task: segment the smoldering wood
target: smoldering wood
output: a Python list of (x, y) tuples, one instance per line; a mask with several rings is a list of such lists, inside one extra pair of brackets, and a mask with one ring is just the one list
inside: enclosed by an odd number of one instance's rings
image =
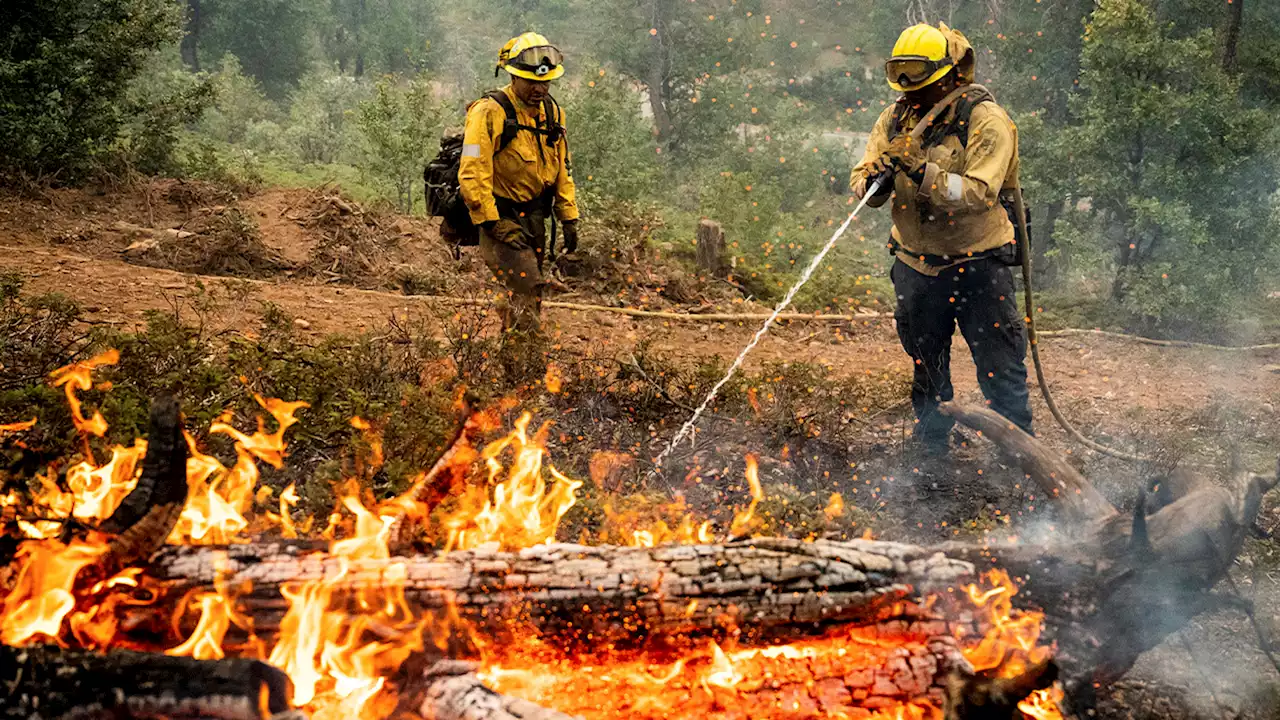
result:
[(153, 402), (150, 415), (147, 452), (142, 461), (142, 471), (137, 484), (99, 529), (111, 535), (108, 561), (124, 566), (145, 560), (163, 545), (179, 519), (186, 502), (188, 491), (186, 472), (188, 449), (182, 430), (181, 414), (178, 402), (173, 396), (163, 395)]
[(6, 690), (6, 701), (0, 704), (0, 718), (177, 718), (218, 718), (222, 720), (257, 720), (290, 711), (291, 684), (286, 673), (260, 661), (243, 659), (207, 661), (122, 650), (102, 654), (64, 649), (56, 646), (11, 647), (0, 645), (0, 686)]
[[(951, 587), (973, 576), (973, 566), (915, 546), (880, 541), (812, 542), (779, 538), (764, 538), (721, 545), (697, 545), (642, 548), (548, 544), (513, 552), (485, 549), (421, 556), (346, 562), (347, 568), (337, 587), (351, 589), (387, 586), (386, 574), (394, 565), (404, 565), (406, 599), (417, 609), (440, 611), (452, 605), (462, 617), (485, 629), (500, 633), (514, 615), (537, 630), (570, 640), (590, 636), (593, 642), (637, 640), (655, 634), (669, 636), (712, 631), (731, 625), (758, 636), (838, 622), (874, 622), (905, 613), (924, 594)], [(289, 543), (277, 542), (215, 548), (167, 546), (154, 556), (148, 574), (171, 583), (171, 592), (179, 596), (192, 588), (212, 588), (219, 554), (225, 556), (226, 581), (235, 587), (248, 580), (254, 590), (238, 599), (240, 606), (268, 631), (286, 609), (279, 590), (283, 583), (338, 577), (343, 560)]]
[(464, 661), (442, 660), (433, 665), (403, 688), (400, 695), (399, 710), (412, 712), (425, 720), (573, 720), (573, 717), (525, 700), (496, 692), (484, 685), (476, 675), (479, 666)]
[(725, 234), (720, 224), (712, 220), (704, 218), (699, 221), (696, 231), (696, 259), (698, 267), (717, 277), (723, 277), (728, 274), (729, 264), (725, 258), (726, 250)]
[(1127, 672), (1142, 653), (1154, 647), (1196, 615), (1223, 604), (1211, 591), (1227, 574), (1256, 520), (1264, 495), (1280, 482), (1280, 462), (1274, 476), (1237, 471), (1224, 486), (1184, 478), (1177, 485), (1182, 496), (1162, 498), (1166, 503), (1149, 512), (1141, 488), (1134, 488), (1140, 499), (1134, 515), (1120, 514), (1079, 472), (1062, 470), (1065, 463), (1046, 447), (991, 410), (943, 404), (942, 409), (1018, 458), (1025, 472), (1066, 510), (1072, 524), (1060, 539), (1043, 545), (993, 545), (980, 547), (952, 542), (936, 548), (953, 558), (969, 560), (979, 567), (997, 566), (1026, 580), (1020, 599), (1044, 609), (1051, 636), (1056, 637), (1068, 695), (1078, 711), (1092, 708), (1094, 687), (1110, 684)]

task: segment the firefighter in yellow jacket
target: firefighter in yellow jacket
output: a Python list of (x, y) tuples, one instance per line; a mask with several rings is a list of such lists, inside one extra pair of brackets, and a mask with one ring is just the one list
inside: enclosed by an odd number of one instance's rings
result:
[(530, 31), (508, 41), (500, 53), (496, 72), (504, 70), (512, 77), (509, 85), (477, 101), (468, 107), (458, 179), (461, 193), (473, 221), (480, 229), (480, 251), (488, 267), (509, 290), (509, 302), (504, 311), (504, 327), (527, 333), (538, 333), (541, 297), (545, 284), (546, 222), (553, 210), (563, 229), (563, 249), (567, 254), (577, 250), (577, 221), (579, 216), (566, 138), (564, 112), (549, 95), (550, 83), (564, 73), (562, 54), (541, 35)]
[[(975, 79), (974, 51), (964, 35), (942, 24), (936, 28), (921, 24), (903, 31), (885, 68), (888, 84), (904, 95), (881, 114), (871, 131), (866, 153), (850, 178), (855, 194), (862, 198), (876, 178), (883, 178), (882, 189), (867, 202), (875, 208), (890, 200), (893, 224), (890, 246), (897, 258), (890, 272), (898, 300), (895, 315), (900, 342), (914, 360), (913, 406), (918, 420), (914, 436), (927, 452), (946, 453), (953, 420), (936, 412), (939, 403), (953, 398), (950, 370), (951, 337), (957, 324), (973, 355), (979, 384), (991, 407), (1026, 431), (1033, 430), (1025, 363), (1026, 346), (1009, 265), (1016, 264), (1018, 247), (1009, 213), (1002, 204), (1002, 195), (1017, 187), (1019, 164), (1017, 130), (1006, 113)], [(926, 129), (918, 143), (909, 136), (927, 112), (961, 86), (968, 88)]]

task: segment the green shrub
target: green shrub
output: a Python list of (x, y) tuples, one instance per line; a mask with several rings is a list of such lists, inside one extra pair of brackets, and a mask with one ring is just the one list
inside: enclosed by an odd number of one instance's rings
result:
[(438, 149), (443, 111), (442, 105), (434, 99), (432, 88), (426, 75), (421, 75), (399, 84), (390, 76), (377, 81), (373, 97), (361, 102), (356, 113), (356, 126), (363, 138), (361, 172), (383, 187), (402, 213), (412, 213), (419, 197), (423, 168)]
[(83, 175), (102, 156), (110, 152), (132, 110), (128, 94), (130, 85), (157, 50), (178, 40), (181, 16), (178, 5), (167, 0), (27, 0), (0, 4), (0, 147), (0, 173), (11, 176), (56, 176), (65, 182)]

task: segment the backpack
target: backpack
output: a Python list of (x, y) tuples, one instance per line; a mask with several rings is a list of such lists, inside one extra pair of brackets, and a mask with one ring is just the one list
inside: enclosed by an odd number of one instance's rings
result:
[[(438, 155), (425, 166), (423, 176), (426, 205), (429, 216), (442, 217), (441, 236), (452, 246), (455, 259), (460, 258), (460, 247), (479, 245), (479, 229), (472, 223), (469, 211), (461, 193), (458, 177), (464, 141), (462, 132), (443, 135)], [(559, 120), (559, 106), (550, 95), (543, 102), (543, 111), (547, 119), (547, 127), (519, 125), (515, 107), (505, 92), (498, 90), (487, 93), (482, 97), (494, 100), (504, 109), (506, 120), (494, 151), (495, 155), (500, 152), (524, 129), (542, 137), (548, 146), (554, 146), (564, 135), (564, 129)]]

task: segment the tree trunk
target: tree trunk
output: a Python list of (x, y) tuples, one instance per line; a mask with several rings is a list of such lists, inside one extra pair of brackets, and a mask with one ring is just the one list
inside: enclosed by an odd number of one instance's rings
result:
[(194, 72), (202, 72), (199, 57), (199, 45), (203, 21), (202, 10), (202, 0), (187, 0), (188, 14), (186, 28), (186, 32), (181, 40), (180, 51), (184, 61), (189, 65)]
[(1238, 68), (1238, 48), (1243, 19), (1244, 4), (1246, 0), (1227, 0), (1229, 8), (1229, 15), (1227, 27), (1224, 36), (1224, 41), (1222, 61), (1222, 67), (1228, 74), (1235, 74)]
[(707, 272), (714, 277), (723, 277), (727, 276), (729, 268), (725, 258), (725, 234), (719, 223), (705, 218), (699, 222), (696, 232), (696, 254), (698, 267)]
[(654, 20), (653, 34), (651, 41), (653, 48), (650, 59), (646, 81), (648, 92), (648, 98), (660, 146), (669, 149), (673, 140), (674, 130), (669, 109), (669, 87), (668, 76), (670, 60), (669, 39), (666, 34), (666, 26), (661, 0), (652, 0), (652, 16)]
[[(454, 606), (463, 617), (493, 633), (511, 629), (516, 614), (542, 632), (569, 640), (636, 642), (650, 637), (712, 632), (736, 621), (746, 634), (762, 637), (812, 629), (817, 623), (919, 620), (925, 616), (910, 606), (921, 594), (951, 586), (973, 575), (973, 566), (918, 547), (875, 541), (834, 542), (766, 538), (729, 544), (648, 548), (551, 544), (514, 552), (481, 550), (352, 562), (338, 588), (380, 587), (387, 567), (402, 563), (407, 571), (406, 598), (418, 611)], [(226, 554), (226, 581), (231, 587), (250, 580), (254, 590), (238, 600), (259, 631), (272, 632), (282, 615), (281, 584), (337, 576), (341, 560), (316, 550), (315, 544), (275, 542), (214, 548), (185, 546), (166, 546), (153, 558), (148, 574), (171, 583), (174, 598), (193, 588), (213, 588), (216, 555)]]

